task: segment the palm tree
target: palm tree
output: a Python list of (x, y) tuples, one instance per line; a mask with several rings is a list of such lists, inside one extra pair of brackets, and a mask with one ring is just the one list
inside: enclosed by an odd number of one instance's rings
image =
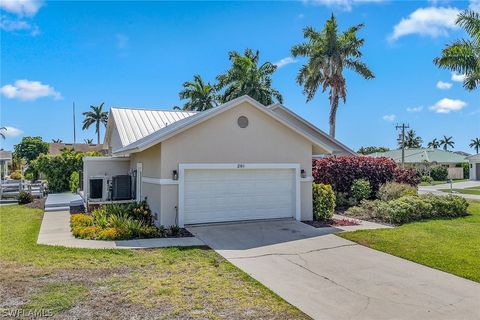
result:
[(52, 143), (61, 143), (64, 142), (60, 139), (52, 139)]
[(232, 64), (229, 70), (224, 74), (217, 76), (218, 83), (217, 88), (219, 91), (225, 89), (220, 98), (223, 103), (244, 95), (248, 95), (264, 105), (270, 105), (276, 100), (282, 104), (283, 98), (279, 91), (273, 88), (271, 76), (277, 68), (273, 63), (266, 62), (259, 66), (259, 62), (260, 54), (258, 50), (254, 52), (250, 49), (246, 49), (243, 55), (235, 51), (229, 52), (229, 58)]
[(454, 144), (455, 144), (452, 139), (452, 136), (448, 137), (444, 135), (442, 139), (440, 141), (440, 146), (443, 146), (443, 148), (445, 151), (449, 151), (448, 150), (449, 145), (450, 147), (454, 148)]
[(475, 90), (480, 83), (480, 13), (472, 10), (466, 10), (459, 14), (457, 19), (456, 24), (462, 27), (471, 39), (460, 39), (447, 46), (442, 51), (442, 56), (434, 59), (434, 63), (439, 67), (451, 70), (458, 73), (466, 75), (463, 85), (469, 91)]
[(93, 143), (93, 139), (84, 139), (84, 142), (89, 145), (91, 145)]
[(104, 112), (103, 110), (104, 102), (103, 102), (98, 106), (90, 106), (91, 110), (92, 111), (85, 112), (82, 114), (86, 117), (83, 121), (83, 125), (82, 129), (84, 130), (89, 129), (90, 125), (95, 124), (95, 131), (97, 134), (97, 140), (99, 145), (100, 143), (100, 125), (103, 124), (106, 126), (108, 118), (108, 112)]
[(209, 83), (204, 83), (200, 75), (194, 75), (194, 81), (188, 81), (183, 84), (184, 89), (180, 91), (179, 96), (181, 100), (188, 99), (189, 101), (183, 106), (182, 110), (197, 111), (204, 111), (213, 108), (217, 105), (217, 99), (216, 92), (214, 86)]
[(476, 139), (471, 139), (471, 143), (469, 145), (470, 147), (475, 149), (477, 154), (479, 153), (480, 145), (480, 138), (474, 138)]
[[(405, 137), (404, 144), (405, 148), (421, 148), (423, 141), (422, 137), (417, 136), (415, 131), (412, 129), (408, 131), (407, 130)], [(397, 143), (398, 141), (399, 148), (402, 148), (402, 139), (398, 137)]]
[(360, 50), (364, 43), (364, 38), (357, 38), (357, 32), (365, 25), (361, 24), (351, 27), (346, 31), (342, 33), (338, 33), (337, 23), (333, 14), (327, 21), (322, 31), (316, 31), (311, 26), (304, 29), (304, 37), (308, 42), (296, 45), (291, 50), (293, 57), (303, 56), (308, 58), (308, 62), (301, 67), (297, 76), (297, 83), (303, 86), (303, 91), (307, 98), (307, 102), (311, 102), (320, 86), (324, 93), (329, 87), (330, 113), (329, 119), (330, 131), (330, 136), (335, 137), (335, 131), (336, 115), (340, 98), (346, 103), (346, 81), (343, 74), (344, 68), (349, 69), (357, 73), (366, 79), (373, 79), (374, 75), (367, 65), (361, 61), (362, 53)]
[[(3, 133), (7, 131), (7, 128), (5, 127), (0, 127), (0, 136), (3, 140), (4, 139), (6, 138), (5, 134), (6, 133)], [(3, 130), (4, 132), (2, 132)]]
[(427, 147), (429, 148), (436, 149), (440, 147), (440, 143), (435, 137), (432, 141), (428, 142)]

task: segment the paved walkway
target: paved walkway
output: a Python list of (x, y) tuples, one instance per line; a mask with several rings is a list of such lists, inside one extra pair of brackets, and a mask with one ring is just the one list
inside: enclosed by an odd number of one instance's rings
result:
[[(432, 193), (438, 195), (446, 195), (451, 194), (439, 190), (442, 189), (450, 189), (450, 183), (445, 183), (447, 184), (443, 184), (428, 186), (418, 186), (418, 193), (421, 194)], [(458, 182), (452, 183), (453, 189), (462, 189), (480, 186), (480, 181), (475, 181), (469, 180), (471, 181)], [(465, 194), (457, 193), (453, 194), (469, 199), (480, 200), (480, 195)]]
[(73, 201), (78, 200), (82, 200), (82, 199), (78, 194), (74, 194), (70, 192), (67, 192), (63, 193), (56, 193), (48, 194), (48, 195), (45, 202), (45, 211), (49, 212), (56, 211), (68, 211), (70, 207), (70, 202)]
[(189, 230), (232, 263), (272, 290), (287, 301), (315, 319), (330, 320), (377, 320), (393, 319), (424, 320), (476, 320), (480, 319), (480, 284), (433, 269), (359, 245), (331, 234), (336, 228), (316, 228), (294, 221), (276, 221), (191, 227)]
[(70, 230), (70, 215), (68, 211), (61, 211), (57, 212), (45, 212), (43, 218), (37, 242), (38, 244), (51, 245), (76, 248), (107, 249), (138, 249), (155, 248), (179, 246), (179, 247), (192, 246), (200, 246), (205, 245), (202, 241), (195, 237), (175, 238), (160, 238), (133, 240), (111, 241), (77, 239), (72, 234)]

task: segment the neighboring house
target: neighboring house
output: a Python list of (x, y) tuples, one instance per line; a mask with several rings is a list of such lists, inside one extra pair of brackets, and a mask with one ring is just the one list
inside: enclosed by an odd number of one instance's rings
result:
[[(405, 165), (409, 167), (423, 168), (427, 168), (432, 165), (442, 165), (448, 167), (449, 174), (449, 178), (456, 179), (463, 179), (463, 168), (458, 165), (469, 161), (465, 155), (454, 152), (439, 149), (421, 148), (410, 148), (405, 150)], [(396, 163), (401, 163), (402, 159), (402, 150), (398, 149), (385, 152), (375, 153), (368, 155), (374, 157), (385, 157), (393, 159)]]
[(75, 151), (86, 152), (92, 152), (94, 151), (102, 153), (106, 153), (106, 151), (104, 152), (103, 144), (98, 145), (96, 144), (74, 143), (76, 144), (70, 143), (49, 143), (49, 149), (48, 154), (51, 155), (57, 155), (61, 154), (63, 149), (67, 148), (68, 149), (74, 149)]
[(120, 195), (120, 177), (115, 181), (114, 175), (132, 176), (132, 194), (137, 201), (146, 198), (158, 223), (166, 226), (231, 221), (263, 219), (292, 218), (299, 220), (312, 220), (312, 156), (317, 155), (356, 155), (353, 151), (281, 105), (264, 106), (246, 95), (204, 112), (163, 111), (111, 108), (104, 145), (110, 151), (111, 157), (84, 157), (84, 197), (89, 204), (97, 203), (92, 198), (93, 193), (99, 202), (107, 201), (100, 191), (109, 189), (102, 186), (101, 179), (111, 180), (113, 191), (107, 196), (113, 199), (123, 199), (114, 195)]
[(0, 150), (0, 176), (1, 180), (4, 180), (6, 176), (10, 175), (9, 174), (9, 166), (11, 165), (12, 161), (12, 153), (13, 152), (9, 151)]
[(480, 180), (480, 154), (475, 154), (477, 155), (472, 155), (468, 157), (467, 158), (469, 162), (470, 170), (470, 180)]

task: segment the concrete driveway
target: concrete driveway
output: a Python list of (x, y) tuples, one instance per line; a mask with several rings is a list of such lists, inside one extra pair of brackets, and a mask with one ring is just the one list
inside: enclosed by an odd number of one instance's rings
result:
[(410, 319), (449, 319), (480, 319), (480, 284), (364, 247), (331, 234), (336, 228), (325, 228), (317, 229), (296, 221), (273, 221), (189, 227), (190, 231), (228, 260), (279, 295), (287, 301), (315, 319)]
[[(446, 192), (440, 191), (442, 189), (450, 189), (450, 183), (443, 184), (428, 186), (418, 186), (418, 193), (421, 194), (431, 193), (439, 195), (446, 195), (451, 194)], [(457, 182), (452, 184), (453, 189), (462, 189), (480, 186), (480, 181), (476, 181), (470, 180), (471, 181)], [(480, 195), (465, 194), (457, 193), (453, 194), (463, 197), (467, 199), (480, 200)]]

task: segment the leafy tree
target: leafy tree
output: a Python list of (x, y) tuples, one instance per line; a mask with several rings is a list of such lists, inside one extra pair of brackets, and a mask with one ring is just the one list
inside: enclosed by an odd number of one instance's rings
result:
[(229, 70), (224, 74), (217, 76), (217, 90), (224, 90), (220, 97), (221, 102), (223, 103), (244, 95), (248, 95), (254, 99), (265, 105), (270, 105), (276, 100), (282, 104), (283, 98), (279, 91), (272, 87), (272, 81), (271, 77), (277, 68), (273, 63), (266, 62), (259, 66), (259, 62), (260, 54), (258, 50), (254, 52), (250, 49), (246, 49), (243, 55), (235, 51), (229, 52), (229, 58), (232, 64)]
[(103, 110), (104, 102), (103, 102), (98, 106), (90, 106), (91, 111), (85, 112), (83, 114), (85, 117), (83, 121), (83, 125), (82, 129), (85, 130), (89, 128), (92, 124), (95, 124), (95, 131), (97, 134), (97, 141), (99, 145), (100, 143), (100, 126), (102, 123), (105, 127), (107, 125), (108, 117), (108, 112), (104, 112)]
[(432, 141), (428, 142), (427, 147), (432, 149), (436, 149), (440, 147), (440, 143), (435, 137)]
[[(421, 137), (417, 136), (415, 131), (412, 129), (406, 132), (404, 144), (405, 144), (405, 148), (421, 148), (422, 146), (423, 140)], [(398, 143), (399, 148), (402, 148), (402, 141), (400, 136), (397, 141)]]
[(0, 130), (0, 137), (4, 139), (6, 138), (5, 134), (3, 133), (7, 131), (7, 128), (5, 127), (1, 127)]
[(48, 143), (43, 141), (41, 137), (23, 137), (20, 143), (14, 146), (14, 152), (16, 156), (20, 159), (24, 159), (28, 163), (33, 160), (37, 158), (41, 154), (47, 154), (49, 149)]
[(435, 58), (434, 63), (441, 68), (443, 68), (466, 75), (463, 85), (469, 91), (475, 90), (480, 84), (480, 13), (472, 10), (466, 10), (459, 14), (455, 23), (464, 29), (471, 39), (460, 39), (445, 47), (442, 51), (441, 57)]
[(471, 139), (471, 143), (469, 145), (470, 147), (475, 149), (477, 154), (479, 153), (480, 145), (480, 138), (474, 138), (476, 139)]
[(179, 94), (180, 99), (183, 100), (187, 99), (190, 100), (186, 102), (181, 110), (196, 111), (204, 111), (213, 108), (217, 105), (217, 99), (215, 87), (209, 83), (204, 83), (204, 82), (200, 75), (194, 75), (194, 81), (188, 81), (183, 84), (183, 90)]
[(454, 144), (455, 144), (453, 140), (452, 141), (452, 136), (448, 137), (444, 135), (442, 139), (440, 141), (440, 146), (443, 146), (443, 149), (446, 151), (448, 151), (448, 147), (450, 147), (454, 148)]
[(374, 146), (370, 146), (364, 147), (363, 146), (358, 149), (357, 153), (365, 155), (376, 153), (386, 152), (390, 150), (389, 148), (380, 146), (378, 147)]
[(52, 139), (52, 143), (61, 143), (64, 142), (60, 139)]
[(333, 15), (327, 21), (322, 31), (316, 31), (311, 26), (304, 29), (304, 38), (308, 40), (306, 43), (295, 45), (291, 50), (293, 57), (303, 56), (308, 58), (308, 62), (301, 67), (297, 76), (297, 83), (303, 86), (303, 91), (307, 98), (307, 102), (312, 100), (320, 87), (324, 93), (329, 87), (330, 113), (329, 119), (330, 131), (330, 136), (335, 137), (335, 131), (336, 115), (340, 100), (341, 98), (345, 104), (347, 93), (346, 81), (343, 73), (345, 68), (349, 69), (360, 75), (366, 79), (373, 79), (374, 75), (367, 65), (361, 61), (362, 53), (360, 50), (364, 43), (364, 38), (357, 38), (357, 32), (365, 25), (361, 24), (351, 27), (345, 32), (339, 34), (336, 19)]

